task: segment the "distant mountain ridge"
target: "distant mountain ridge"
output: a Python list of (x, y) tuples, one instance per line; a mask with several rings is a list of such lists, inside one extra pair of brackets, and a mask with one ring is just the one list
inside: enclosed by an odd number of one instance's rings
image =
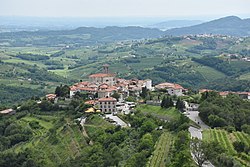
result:
[(165, 35), (172, 35), (176, 36), (187, 35), (194, 34), (192, 35), (199, 34), (220, 34), (224, 35), (241, 36), (250, 36), (250, 19), (242, 19), (236, 16), (229, 16), (227, 17), (226, 17), (207, 22), (200, 24), (192, 26), (180, 28), (176, 28), (168, 30), (165, 33)]
[[(127, 27), (118, 27), (114, 26), (112, 27), (99, 28), (91, 27), (81, 27), (76, 29), (70, 30), (60, 30), (54, 31), (56, 30), (44, 31), (36, 31), (32, 32), (26, 31), (16, 32), (0, 33), (0, 42), (7, 42), (11, 44), (9, 45), (16, 46), (36, 45), (55, 46), (63, 44), (66, 45), (72, 44), (87, 45), (94, 45), (100, 43), (105, 43), (117, 41), (128, 40), (133, 40), (149, 38), (157, 38), (163, 35), (165, 33), (159, 29), (153, 28), (145, 28), (133, 26)], [(42, 37), (42, 39), (36, 39)], [(28, 38), (30, 40), (24, 40)]]
[(174, 28), (179, 28), (184, 27), (191, 26), (203, 23), (203, 21), (199, 20), (171, 20), (163, 22), (162, 22), (147, 26), (150, 28), (157, 28), (161, 30), (166, 30)]
[(108, 43), (117, 41), (132, 40), (145, 39), (158, 38), (164, 36), (170, 35), (175, 36), (203, 34), (218, 34), (236, 36), (250, 36), (250, 19), (242, 19), (238, 17), (234, 16), (230, 16), (192, 26), (180, 28), (176, 28), (164, 31), (160, 30), (156, 28), (146, 28), (135, 26), (122, 27), (112, 26), (107, 27), (103, 28), (89, 27), (81, 27), (76, 29), (70, 30), (58, 30), (30, 31), (10, 32), (0, 33), (0, 46), (29, 46), (33, 45), (38, 46), (53, 46), (74, 45), (83, 46), (90, 45), (94, 45), (102, 43)]

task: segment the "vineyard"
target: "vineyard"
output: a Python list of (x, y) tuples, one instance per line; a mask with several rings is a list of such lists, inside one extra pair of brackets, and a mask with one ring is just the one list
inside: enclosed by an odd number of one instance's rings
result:
[(203, 137), (205, 141), (215, 141), (221, 144), (222, 147), (226, 150), (227, 150), (228, 155), (234, 156), (235, 159), (245, 166), (250, 166), (250, 155), (245, 153), (236, 153), (238, 152), (234, 149), (233, 142), (238, 141), (243, 142), (248, 146), (250, 146), (250, 137), (249, 135), (242, 132), (234, 132), (230, 133), (224, 130), (210, 129), (209, 130), (205, 130), (203, 133)]
[(168, 161), (168, 154), (173, 141), (173, 137), (170, 133), (166, 132), (164, 132), (160, 137), (158, 141), (155, 146), (155, 150), (150, 158), (148, 164), (147, 162), (147, 167), (165, 167), (167, 165)]
[[(26, 116), (19, 120), (18, 119), (18, 123), (22, 126), (27, 126), (31, 128), (33, 133), (33, 137), (27, 142), (23, 142), (14, 146), (10, 151), (19, 152), (24, 151), (22, 150), (28, 149), (32, 150), (33, 155), (42, 161), (47, 166), (58, 166), (58, 164), (65, 162), (67, 159), (75, 157), (80, 155), (80, 153), (84, 148), (87, 144), (83, 135), (78, 126), (70, 121), (66, 119), (66, 122), (59, 124), (57, 123), (60, 122), (60, 117), (54, 116), (29, 115), (31, 116)], [(36, 129), (30, 127), (30, 122), (35, 122), (39, 122), (40, 127)], [(55, 129), (55, 136), (51, 135), (51, 129)]]

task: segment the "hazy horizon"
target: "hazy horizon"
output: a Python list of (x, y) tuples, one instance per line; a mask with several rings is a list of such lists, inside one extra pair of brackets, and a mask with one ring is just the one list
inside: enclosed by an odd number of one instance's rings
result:
[(228, 16), (237, 16), (241, 18), (246, 18), (250, 17), (249, 6), (250, 8), (250, 1), (234, 0), (212, 0), (208, 1), (192, 0), (177, 0), (173, 1), (169, 0), (103, 0), (70, 0), (72, 1), (64, 0), (38, 0), (34, 1), (30, 0), (2, 0), (0, 8), (0, 25), (3, 26), (40, 27), (74, 28), (83, 26), (92, 27), (119, 26), (147, 26), (167, 21), (176, 20), (190, 20), (209, 21)]
[(233, 15), (241, 16), (246, 15), (250, 15), (249, 9), (250, 5), (250, 1), (236, 0), (211, 0), (207, 1), (193, 0), (174, 0), (176, 1), (168, 0), (104, 0), (70, 0), (72, 1), (64, 0), (35, 0), (37, 1), (29, 0), (2, 0), (0, 8), (0, 16), (23, 16), (46, 17), (77, 17), (86, 18), (109, 17), (117, 18), (122, 17), (161, 17), (174, 18), (191, 17), (214, 16), (218, 17)]

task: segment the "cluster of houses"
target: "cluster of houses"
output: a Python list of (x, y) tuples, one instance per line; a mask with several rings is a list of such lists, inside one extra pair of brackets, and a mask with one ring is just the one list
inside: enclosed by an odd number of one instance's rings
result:
[[(238, 97), (242, 97), (240, 98), (250, 100), (250, 92), (236, 92), (228, 91), (224, 91), (222, 92), (218, 92), (220, 96), (225, 97), (226, 97), (230, 94), (236, 94), (240, 96)], [(215, 90), (206, 89), (202, 89), (198, 91), (200, 92), (198, 93), (211, 92)]]
[[(105, 64), (107, 65), (103, 65), (103, 73), (93, 74), (89, 76), (89, 81), (82, 82), (74, 84), (70, 88), (70, 98), (74, 97), (77, 92), (87, 93), (92, 100), (86, 102), (86, 104), (91, 104), (99, 111), (106, 113), (125, 112), (130, 109), (134, 107), (134, 104), (130, 104), (129, 102), (124, 103), (124, 99), (130, 96), (139, 96), (143, 88), (153, 91), (152, 90), (159, 89), (157, 90), (165, 89), (170, 95), (183, 96), (187, 89), (184, 89), (181, 85), (170, 83), (162, 83), (153, 87), (152, 84), (152, 80), (148, 79), (144, 80), (133, 79), (129, 80), (118, 78), (117, 79), (115, 74), (109, 72), (109, 65)], [(115, 98), (111, 96), (115, 93), (119, 94), (119, 99), (115, 99)], [(88, 110), (91, 111), (93, 110)]]
[[(118, 78), (116, 78), (116, 74), (110, 73), (109, 70), (109, 65), (103, 65), (103, 73), (93, 74), (89, 76), (89, 81), (80, 82), (75, 84), (70, 87), (70, 98), (72, 98), (78, 93), (82, 93), (87, 94), (90, 99), (84, 103), (93, 106), (85, 111), (87, 113), (97, 112), (110, 113), (122, 113), (126, 114), (130, 112), (134, 108), (136, 104), (133, 102), (126, 102), (125, 99), (130, 96), (138, 97), (142, 93), (143, 87), (151, 91), (158, 90), (163, 91), (172, 96), (184, 96), (188, 90), (184, 88), (180, 85), (175, 83), (161, 83), (153, 87), (151, 79), (143, 80), (133, 79), (129, 80)], [(250, 100), (250, 92), (236, 92), (227, 91), (223, 92), (218, 92), (223, 98), (230, 94), (238, 94), (241, 98)], [(198, 105), (196, 104), (185, 104), (187, 110), (198, 110)], [(0, 114), (13, 114), (16, 112), (10, 108), (6, 110), (0, 111)], [(49, 94), (45, 96), (47, 100), (55, 100), (57, 95), (53, 94)], [(150, 100), (148, 104), (156, 105), (160, 105), (161, 101), (159, 99), (157, 102)], [(200, 89), (199, 93), (209, 92), (215, 90), (204, 89)], [(118, 96), (114, 96), (115, 93)]]
[(250, 62), (250, 57), (248, 56), (243, 56), (239, 54), (234, 53), (236, 54), (228, 54), (224, 53), (219, 56), (221, 56), (225, 58), (225, 60), (230, 61), (228, 62), (233, 61), (241, 61)]

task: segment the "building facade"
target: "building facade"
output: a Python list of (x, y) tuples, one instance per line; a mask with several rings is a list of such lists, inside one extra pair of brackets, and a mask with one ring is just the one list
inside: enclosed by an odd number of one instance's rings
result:
[(100, 110), (104, 113), (114, 113), (116, 112), (116, 108), (117, 100), (115, 98), (111, 97), (102, 97), (104, 98), (100, 98), (98, 101), (98, 105)]

